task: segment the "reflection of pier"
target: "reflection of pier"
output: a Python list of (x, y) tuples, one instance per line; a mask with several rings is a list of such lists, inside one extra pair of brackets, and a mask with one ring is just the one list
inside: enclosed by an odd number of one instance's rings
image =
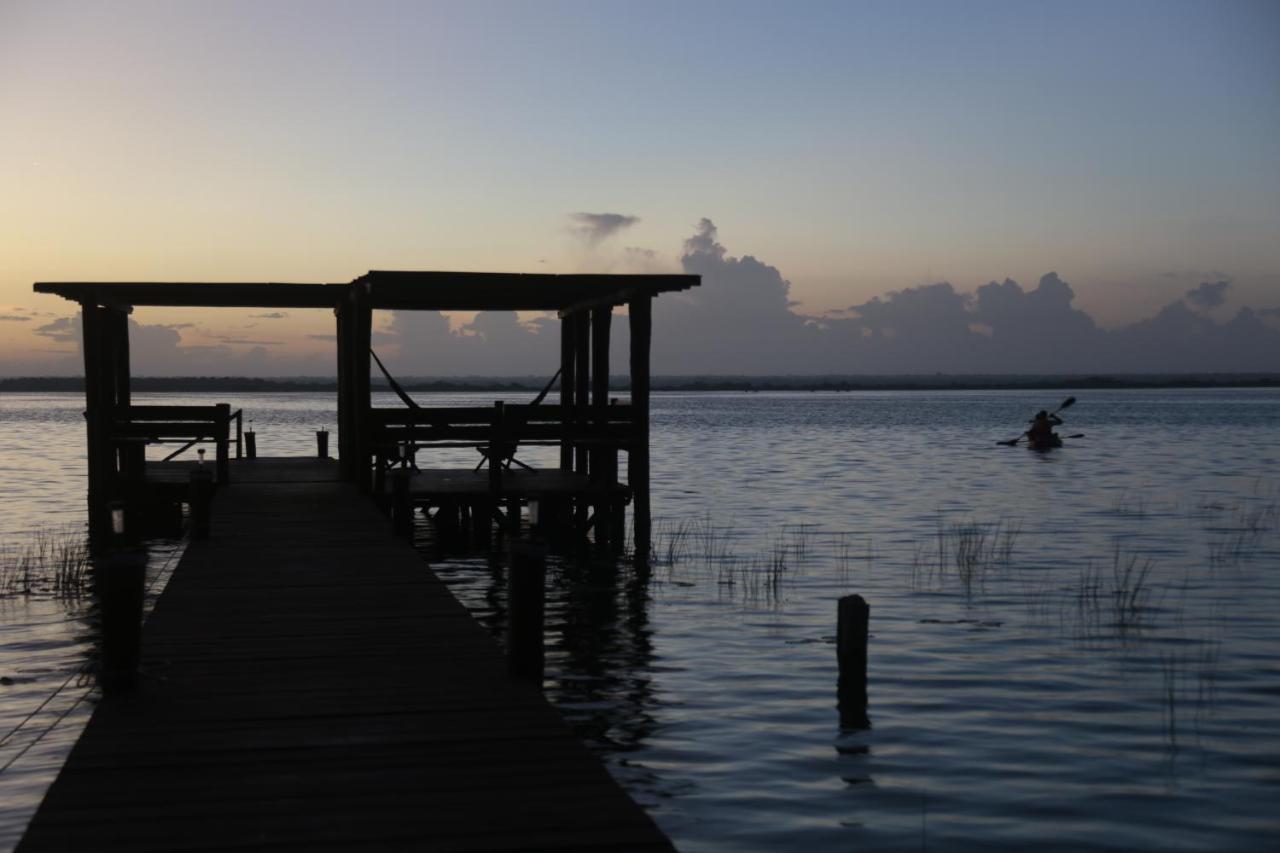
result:
[[(631, 501), (637, 554), (643, 560), (649, 549), (648, 418), (650, 303), (655, 295), (696, 285), (689, 276), (535, 276), (369, 273), (349, 285), (47, 284), (36, 289), (81, 302), (85, 341), (89, 514), (92, 540), (111, 557), (98, 566), (100, 588), (115, 589), (111, 568), (123, 557), (110, 548), (150, 515), (189, 499), (204, 506), (210, 481), (217, 482), (205, 538), (193, 539), (142, 633), (140, 685), (108, 692), (41, 807), (19, 849), (178, 849), (192, 846), (387, 847), (458, 849), (670, 849), (666, 841), (537, 693), (512, 678), (498, 649), (385, 519), (370, 496), (391, 507), (398, 527), (416, 507), (444, 523), (465, 520), (487, 540), (494, 527), (515, 535), (532, 516), (618, 548), (623, 507)], [(138, 407), (131, 403), (127, 313), (136, 305), (332, 308), (337, 316), (339, 393), (338, 458), (254, 459), (248, 441), (241, 459), (231, 407)], [(372, 309), (556, 310), (563, 321), (558, 405), (382, 410), (370, 405), (370, 344)], [(629, 308), (631, 395), (625, 406), (609, 399), (609, 333), (612, 308)], [(212, 465), (146, 458), (147, 447), (161, 442), (214, 448)], [(479, 449), (484, 470), (459, 471), (431, 465), (433, 451), (461, 446)], [(558, 448), (558, 465), (540, 470), (519, 465), (519, 448), (531, 444)], [(628, 453), (627, 479), (619, 479), (619, 454)]]

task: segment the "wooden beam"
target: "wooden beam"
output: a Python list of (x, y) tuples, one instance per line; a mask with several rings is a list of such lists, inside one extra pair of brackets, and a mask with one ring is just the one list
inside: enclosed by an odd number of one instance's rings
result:
[(633, 496), (633, 539), (637, 561), (646, 565), (650, 556), (651, 528), (650, 499), (649, 415), (650, 403), (650, 360), (652, 317), (652, 298), (647, 296), (632, 300), (629, 307), (631, 405), (635, 422), (634, 431), (628, 459), (628, 480)]
[(625, 288), (578, 301), (560, 310), (557, 315), (562, 319), (573, 314), (592, 312), (601, 308), (610, 308), (614, 306), (624, 304), (634, 297), (638, 291), (634, 288)]

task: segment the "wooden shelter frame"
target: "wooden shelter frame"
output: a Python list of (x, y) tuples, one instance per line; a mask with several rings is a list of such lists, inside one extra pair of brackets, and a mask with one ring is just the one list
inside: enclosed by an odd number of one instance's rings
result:
[[(628, 484), (633, 505), (633, 527), (637, 553), (647, 552), (651, 535), (649, 413), (652, 300), (663, 293), (685, 290), (701, 283), (694, 275), (569, 275), (450, 272), (371, 271), (347, 283), (36, 282), (35, 292), (57, 295), (80, 304), (85, 372), (89, 520), (91, 539), (105, 535), (110, 529), (110, 505), (124, 483), (141, 476), (141, 448), (121, 440), (121, 423), (138, 435), (131, 404), (128, 316), (135, 306), (333, 309), (336, 320), (337, 360), (338, 451), (344, 477), (372, 491), (380, 414), (371, 404), (370, 354), (373, 310), (506, 311), (555, 311), (561, 321), (559, 403), (560, 430), (544, 427), (541, 434), (558, 444), (560, 469), (611, 483), (617, 480), (617, 449), (628, 452)], [(613, 308), (626, 305), (630, 330), (630, 403), (625, 420), (609, 411), (610, 339)], [(226, 428), (215, 421), (193, 426), (176, 418), (169, 424), (181, 436), (220, 435), (219, 474), (225, 480)]]

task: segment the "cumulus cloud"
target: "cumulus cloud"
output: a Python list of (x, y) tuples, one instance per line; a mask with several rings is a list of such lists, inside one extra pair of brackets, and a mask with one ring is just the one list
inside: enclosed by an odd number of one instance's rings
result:
[(593, 247), (610, 237), (639, 222), (639, 217), (615, 213), (598, 213), (578, 212), (569, 215), (571, 223), (570, 230), (588, 245)]
[[(661, 374), (721, 374), (1084, 373), (1280, 371), (1280, 308), (1241, 309), (1222, 323), (1210, 315), (1225, 302), (1230, 276), (1203, 281), (1148, 318), (1120, 329), (1104, 330), (1076, 305), (1073, 287), (1055, 272), (1046, 273), (1031, 288), (1011, 279), (994, 280), (967, 293), (944, 281), (891, 291), (818, 319), (798, 313), (790, 282), (778, 268), (750, 254), (732, 255), (711, 219), (700, 220), (675, 257), (628, 246), (600, 252), (599, 263), (655, 271), (678, 269), (703, 277), (701, 287), (660, 297), (654, 305), (654, 371)], [(559, 360), (559, 323), (552, 317), (522, 318), (513, 312), (483, 312), (456, 329), (440, 311), (379, 311), (372, 344), (396, 376), (552, 375)], [(268, 351), (277, 342), (227, 335), (215, 346), (184, 346), (178, 330), (189, 324), (141, 325), (130, 319), (135, 375), (211, 374), (277, 375), (332, 374), (331, 360)], [(602, 240), (635, 221), (619, 214), (579, 214), (585, 239)], [(79, 345), (79, 317), (58, 317), (32, 330), (53, 343)], [(627, 322), (613, 323), (613, 373), (625, 373)], [(333, 334), (316, 334), (311, 338), (333, 342)]]
[(59, 344), (80, 344), (80, 324), (78, 316), (58, 317), (50, 322), (34, 328), (35, 334), (48, 338)]
[(1187, 291), (1184, 298), (1193, 307), (1203, 311), (1209, 311), (1224, 304), (1226, 292), (1230, 286), (1230, 282), (1226, 279), (1212, 282), (1202, 282), (1197, 287)]
[(32, 317), (13, 314), (0, 314), (0, 321), (21, 322), (28, 322), (33, 318)]

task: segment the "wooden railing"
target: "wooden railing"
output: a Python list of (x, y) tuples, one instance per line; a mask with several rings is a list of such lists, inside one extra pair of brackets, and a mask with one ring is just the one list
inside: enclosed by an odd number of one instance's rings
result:
[(211, 406), (132, 406), (116, 410), (110, 426), (111, 441), (121, 452), (123, 473), (127, 476), (140, 475), (144, 465), (142, 447), (152, 443), (181, 443), (181, 447), (166, 457), (166, 462), (199, 443), (213, 443), (215, 447), (215, 463), (218, 482), (229, 482), (230, 423), (236, 421), (235, 445), (237, 459), (242, 454), (242, 409), (232, 414), (227, 403)]
[(635, 437), (636, 421), (631, 405), (567, 408), (556, 405), (508, 405), (498, 402), (489, 407), (394, 409), (372, 409), (368, 410), (367, 425), (375, 491), (381, 493), (386, 470), (399, 466), (413, 466), (419, 449), (474, 447), (489, 460), (493, 479), (500, 475), (492, 461), (508, 459), (522, 446), (552, 446), (589, 447), (597, 453), (615, 453), (628, 447)]

